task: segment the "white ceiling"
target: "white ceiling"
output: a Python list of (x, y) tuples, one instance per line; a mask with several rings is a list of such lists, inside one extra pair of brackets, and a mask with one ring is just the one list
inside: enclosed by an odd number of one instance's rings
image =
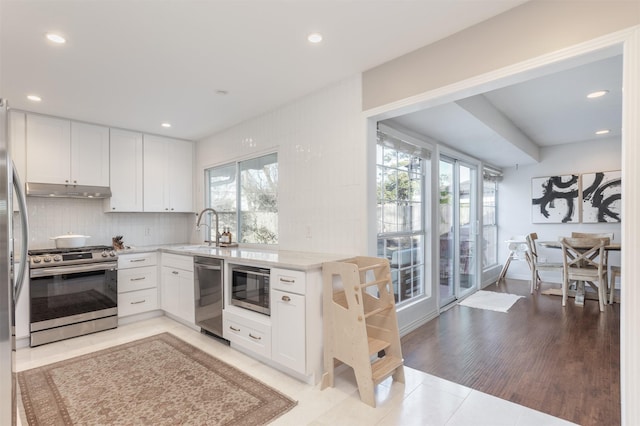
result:
[[(534, 163), (539, 160), (532, 153), (543, 147), (606, 138), (620, 140), (622, 124), (622, 55), (616, 52), (620, 49), (611, 49), (605, 52), (597, 52), (592, 60), (579, 59), (580, 66), (553, 66), (562, 70), (551, 72), (538, 71), (542, 76), (468, 98), (386, 120), (386, 124), (399, 128), (404, 128), (442, 143), (496, 166), (507, 167)], [(597, 99), (587, 99), (586, 95), (595, 90), (610, 90), (607, 95)], [(595, 130), (610, 129), (610, 134), (603, 136), (595, 136)]]
[[(14, 108), (175, 137), (198, 139), (265, 112), (333, 83), (366, 70), (482, 21), (525, 2), (521, 0), (355, 0), (351, 1), (323, 0), (272, 1), (268, 0), (140, 0), (40, 0), (0, 0), (0, 93)], [(47, 31), (56, 31), (68, 38), (66, 45), (56, 46), (44, 40)], [(324, 35), (324, 43), (312, 46), (305, 40), (308, 34), (317, 31)], [(26, 94), (39, 94), (44, 100), (36, 105), (26, 100)], [(160, 122), (172, 122), (172, 129), (161, 129)], [(215, 94), (220, 90), (228, 91), (227, 95)]]

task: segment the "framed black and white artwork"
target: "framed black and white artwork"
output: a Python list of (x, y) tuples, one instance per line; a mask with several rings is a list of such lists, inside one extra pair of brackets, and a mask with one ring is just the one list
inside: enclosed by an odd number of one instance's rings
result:
[(579, 195), (579, 179), (578, 175), (563, 175), (556, 176), (532, 178), (532, 223), (579, 223), (579, 209), (578, 205)]
[(582, 174), (581, 178), (582, 198), (582, 223), (589, 223), (614, 222), (621, 222), (621, 171), (609, 171), (605, 172), (601, 172)]

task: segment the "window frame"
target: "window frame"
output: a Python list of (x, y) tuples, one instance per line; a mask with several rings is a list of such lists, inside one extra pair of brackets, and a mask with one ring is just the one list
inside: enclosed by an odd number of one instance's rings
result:
[[(204, 168), (204, 198), (205, 207), (213, 208), (221, 216), (233, 214), (233, 220), (231, 220), (231, 224), (221, 221), (218, 232), (222, 233), (225, 227), (230, 227), (234, 242), (255, 246), (260, 246), (273, 247), (279, 245), (279, 208), (278, 197), (279, 175), (279, 156), (277, 151), (268, 151), (253, 156), (240, 158), (232, 161)], [(243, 241), (246, 235), (242, 233), (243, 225), (243, 217), (247, 212), (242, 212), (243, 193), (242, 172), (250, 169), (243, 169), (242, 164), (258, 161), (274, 155), (275, 161), (267, 164), (275, 164), (276, 168), (275, 173), (275, 211), (274, 228), (268, 230), (274, 232), (273, 242), (265, 241)], [(211, 172), (215, 170), (221, 170), (232, 166), (234, 169), (233, 177), (234, 185), (234, 190), (233, 211), (216, 208), (212, 203), (211, 190)], [(211, 229), (211, 214), (208, 220), (209, 239), (215, 240), (215, 229)]]
[[(401, 308), (417, 301), (431, 296), (430, 280), (428, 276), (427, 241), (429, 232), (428, 227), (430, 223), (427, 219), (428, 190), (426, 186), (429, 168), (430, 155), (423, 155), (427, 152), (419, 147), (412, 149), (403, 140), (396, 140), (394, 146), (385, 145), (381, 138), (380, 133), (388, 138), (397, 139), (398, 136), (379, 131), (379, 137), (376, 146), (376, 209), (380, 208), (384, 196), (381, 197), (379, 176), (383, 176), (382, 181), (384, 186), (385, 170), (394, 169), (397, 173), (403, 170), (398, 165), (391, 167), (378, 161), (378, 149), (392, 149), (398, 153), (421, 159), (420, 173), (405, 170), (410, 174), (418, 175), (420, 180), (420, 230), (397, 229), (393, 231), (381, 232), (380, 224), (381, 219), (376, 212), (376, 238), (378, 250), (377, 255), (388, 258), (388, 242), (392, 240), (409, 240), (411, 247), (411, 255), (408, 264), (401, 264), (401, 259), (396, 259), (398, 263), (395, 268), (391, 259), (393, 288), (397, 307)], [(410, 297), (402, 294), (402, 286), (401, 279), (408, 271), (412, 282), (416, 279), (420, 280), (418, 292), (414, 290), (412, 285)], [(420, 239), (419, 247), (413, 247), (416, 238)], [(410, 204), (416, 204), (412, 200)], [(419, 255), (420, 259), (415, 258)], [(396, 203), (400, 200), (396, 199)]]

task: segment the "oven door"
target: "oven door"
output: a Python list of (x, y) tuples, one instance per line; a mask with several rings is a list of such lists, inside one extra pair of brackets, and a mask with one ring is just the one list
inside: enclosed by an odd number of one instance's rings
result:
[(117, 261), (91, 264), (30, 269), (30, 308), (31, 328), (32, 332), (108, 316), (117, 315)]

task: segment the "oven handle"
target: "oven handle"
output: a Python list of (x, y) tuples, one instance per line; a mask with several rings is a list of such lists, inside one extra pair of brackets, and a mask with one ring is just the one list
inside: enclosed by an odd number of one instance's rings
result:
[(65, 267), (65, 266), (37, 269), (32, 269), (30, 272), (30, 277), (34, 278), (46, 276), (51, 276), (87, 272), (109, 270), (117, 270), (117, 262), (105, 262), (105, 263), (82, 265), (76, 265)]

